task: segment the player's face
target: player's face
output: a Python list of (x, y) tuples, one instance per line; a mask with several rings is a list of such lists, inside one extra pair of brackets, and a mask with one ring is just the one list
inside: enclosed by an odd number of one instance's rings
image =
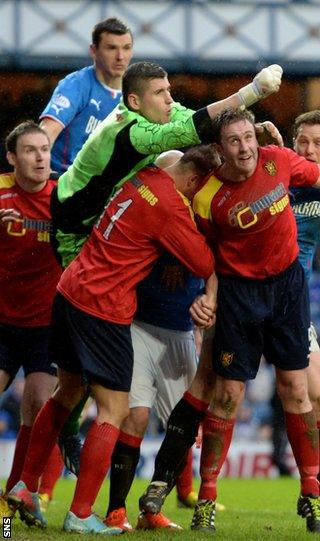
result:
[(258, 143), (256, 137), (254, 126), (247, 120), (241, 120), (222, 128), (221, 135), (221, 144), (217, 146), (225, 160), (225, 170), (231, 175), (229, 180), (237, 181), (241, 181), (245, 180), (251, 176), (256, 168), (258, 157)]
[(300, 155), (310, 160), (320, 164), (320, 124), (309, 125), (307, 124), (301, 124), (298, 129), (296, 137), (294, 143), (294, 150)]
[(130, 33), (119, 35), (103, 32), (100, 37), (99, 46), (91, 45), (91, 51), (97, 71), (101, 73), (102, 77), (107, 81), (111, 79), (121, 78), (128, 66), (131, 60), (133, 52), (132, 47), (133, 47), (132, 38)]
[(42, 189), (50, 174), (50, 145), (47, 136), (41, 133), (28, 133), (19, 137), (17, 142), (16, 153), (9, 152), (7, 156), (10, 164), (14, 166), (17, 181), (22, 187), (28, 191), (37, 191)]
[(170, 122), (171, 108), (173, 101), (171, 94), (171, 88), (167, 77), (164, 78), (158, 78), (152, 79), (145, 85), (142, 96), (136, 96), (138, 109), (141, 115), (148, 119), (151, 122), (160, 124), (164, 124)]

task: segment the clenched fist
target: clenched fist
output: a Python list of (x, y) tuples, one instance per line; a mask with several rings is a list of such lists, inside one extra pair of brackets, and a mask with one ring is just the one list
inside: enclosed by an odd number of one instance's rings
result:
[(278, 91), (280, 87), (283, 70), (281, 66), (276, 64), (274, 64), (262, 69), (254, 78), (253, 81), (238, 91), (239, 96), (243, 106), (248, 107), (254, 103)]

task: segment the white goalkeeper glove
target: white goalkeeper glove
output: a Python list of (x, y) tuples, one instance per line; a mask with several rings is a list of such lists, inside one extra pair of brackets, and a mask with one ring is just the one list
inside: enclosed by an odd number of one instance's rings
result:
[(274, 64), (262, 69), (254, 78), (253, 81), (238, 91), (238, 95), (244, 107), (249, 107), (256, 102), (278, 91), (280, 87), (283, 70), (281, 66), (276, 64)]

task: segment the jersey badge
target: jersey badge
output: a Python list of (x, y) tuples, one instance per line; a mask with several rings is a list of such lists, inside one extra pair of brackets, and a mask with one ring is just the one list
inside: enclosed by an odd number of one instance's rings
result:
[(275, 161), (271, 160), (266, 162), (265, 163), (263, 167), (265, 167), (264, 168), (270, 176), (275, 176), (277, 172), (277, 167)]
[(52, 103), (62, 108), (69, 108), (71, 104), (70, 105), (70, 100), (65, 96), (59, 93), (52, 97)]
[(227, 367), (228, 366), (232, 363), (234, 355), (234, 354), (235, 353), (231, 352), (222, 351), (220, 356), (220, 360), (223, 367)]

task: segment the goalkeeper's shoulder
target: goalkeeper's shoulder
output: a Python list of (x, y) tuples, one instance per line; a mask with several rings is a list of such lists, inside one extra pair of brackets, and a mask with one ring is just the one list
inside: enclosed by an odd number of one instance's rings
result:
[(195, 111), (184, 106), (178, 102), (174, 102), (172, 105), (171, 114), (171, 119), (170, 117), (171, 122), (188, 119), (189, 118), (195, 113)]

